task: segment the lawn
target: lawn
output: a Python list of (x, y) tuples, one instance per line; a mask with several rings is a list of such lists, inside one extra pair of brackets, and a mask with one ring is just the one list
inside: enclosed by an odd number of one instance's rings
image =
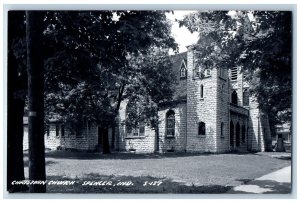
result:
[[(48, 184), (51, 180), (53, 184), (47, 186), (47, 192), (56, 192), (63, 193), (67, 192), (76, 193), (223, 193), (229, 190), (234, 186), (238, 185), (279, 169), (291, 164), (290, 158), (286, 156), (282, 158), (281, 154), (269, 153), (241, 154), (181, 154), (153, 155), (119, 154), (103, 155), (94, 153), (70, 152), (56, 151), (56, 152), (46, 152), (46, 169)], [(28, 178), (28, 155), (25, 154), (25, 174)], [(55, 185), (58, 184), (65, 184), (73, 180), (72, 185)]]

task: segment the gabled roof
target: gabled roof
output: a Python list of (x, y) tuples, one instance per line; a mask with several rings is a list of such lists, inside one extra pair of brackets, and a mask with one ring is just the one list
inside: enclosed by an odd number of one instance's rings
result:
[(170, 60), (172, 64), (172, 70), (175, 75), (175, 81), (176, 85), (175, 89), (174, 96), (173, 95), (174, 100), (182, 100), (186, 99), (186, 94), (187, 96), (186, 89), (186, 79), (183, 79), (183, 81), (180, 77), (180, 71), (182, 63), (186, 63), (184, 64), (187, 65), (187, 52), (183, 52), (175, 55), (171, 55), (170, 58)]

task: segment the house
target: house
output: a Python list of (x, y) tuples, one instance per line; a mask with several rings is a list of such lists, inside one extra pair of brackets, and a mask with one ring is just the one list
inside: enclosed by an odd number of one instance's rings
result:
[[(170, 152), (202, 152), (223, 153), (231, 151), (264, 151), (272, 149), (272, 143), (268, 119), (268, 115), (264, 114), (258, 107), (257, 99), (249, 94), (249, 85), (245, 79), (242, 67), (231, 67), (230, 69), (218, 67), (212, 67), (205, 69), (196, 65), (195, 60), (197, 51), (194, 46), (190, 46), (186, 52), (175, 55), (170, 58), (173, 65), (173, 70), (176, 75), (176, 91), (172, 102), (162, 103), (158, 112), (159, 118), (159, 125), (157, 133), (152, 129), (147, 126), (140, 125), (138, 128), (127, 130), (125, 123), (126, 114), (130, 104), (127, 100), (122, 102), (119, 114), (119, 125), (116, 129), (117, 134), (114, 148), (119, 151), (133, 151), (136, 153), (152, 153), (156, 151), (161, 153)], [(98, 127), (87, 122), (85, 128), (79, 133), (67, 132), (63, 124), (57, 122), (49, 127), (45, 135), (45, 147), (51, 149), (62, 149), (93, 150), (101, 148), (103, 144), (103, 137), (101, 131)], [(26, 150), (27, 137), (25, 129), (24, 147)], [(110, 143), (111, 141), (111, 128), (108, 133)]]
[[(291, 133), (291, 127), (290, 123), (287, 122), (280, 125), (276, 125), (276, 135), (272, 137), (272, 145), (274, 149), (274, 150), (278, 151), (282, 151), (291, 152), (291, 146), (292, 142)], [(279, 144), (278, 146), (278, 142), (282, 142), (282, 146)], [(280, 145), (282, 149), (278, 149), (280, 148)]]

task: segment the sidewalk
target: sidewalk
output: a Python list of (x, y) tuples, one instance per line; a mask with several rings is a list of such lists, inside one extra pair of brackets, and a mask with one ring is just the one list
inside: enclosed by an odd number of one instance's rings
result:
[(289, 166), (279, 170), (263, 176), (247, 183), (243, 185), (240, 185), (235, 187), (227, 193), (246, 193), (261, 194), (265, 193), (282, 194), (286, 194), (291, 192), (291, 166)]

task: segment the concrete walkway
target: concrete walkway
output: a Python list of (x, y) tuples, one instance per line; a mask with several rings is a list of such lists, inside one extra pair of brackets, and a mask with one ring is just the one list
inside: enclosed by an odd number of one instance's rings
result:
[(230, 193), (253, 193), (260, 194), (267, 193), (284, 194), (291, 193), (291, 166), (287, 166), (289, 167), (286, 167), (271, 173), (263, 176), (247, 183), (246, 184), (237, 186), (228, 192)]

